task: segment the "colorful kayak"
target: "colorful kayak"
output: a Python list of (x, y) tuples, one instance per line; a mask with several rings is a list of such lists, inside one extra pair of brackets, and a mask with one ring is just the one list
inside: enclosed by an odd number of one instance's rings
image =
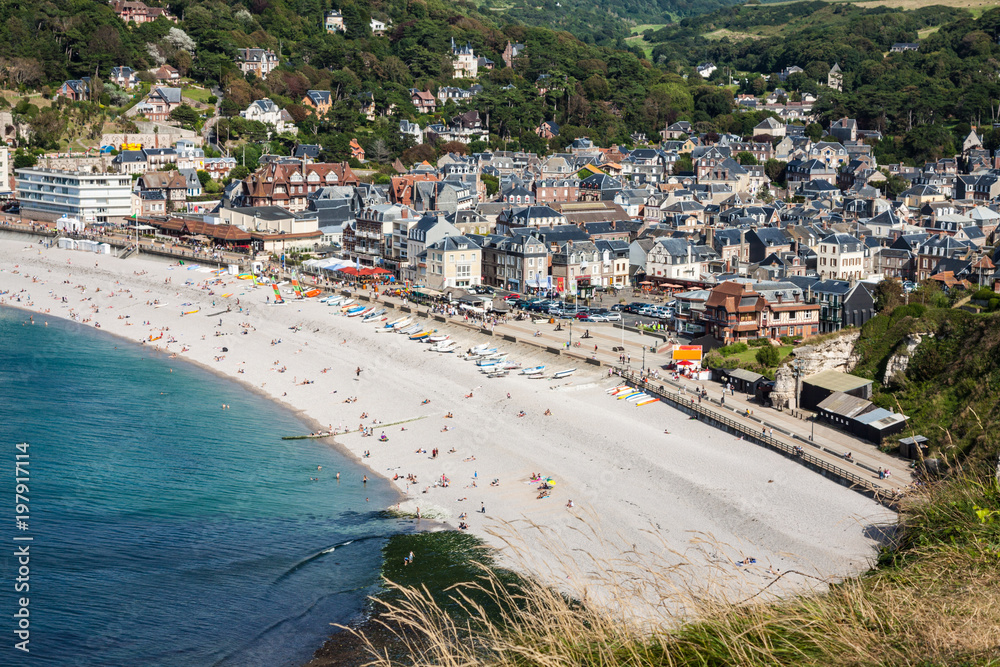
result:
[(200, 307), (199, 309), (195, 309), (186, 311), (182, 311), (182, 315), (189, 315), (194, 314), (200, 312)]
[(634, 391), (630, 393), (623, 393), (617, 396), (617, 400), (626, 400), (633, 397), (638, 396), (644, 392)]
[(636, 403), (636, 407), (648, 405), (654, 403), (659, 402), (660, 399), (654, 397), (650, 397), (652, 398), (645, 399)]
[(323, 290), (317, 289), (313, 289), (305, 292), (304, 295), (307, 298), (312, 298), (320, 295)]
[(423, 331), (416, 334), (409, 336), (409, 340), (421, 340), (429, 337), (433, 333), (430, 331)]

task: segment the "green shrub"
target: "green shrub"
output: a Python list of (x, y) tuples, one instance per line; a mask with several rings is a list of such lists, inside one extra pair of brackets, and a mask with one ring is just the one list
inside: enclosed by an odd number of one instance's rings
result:
[(727, 356), (739, 354), (748, 350), (748, 344), (740, 342), (727, 345), (719, 349), (718, 352), (723, 356)]
[(984, 287), (977, 290), (971, 297), (974, 300), (987, 302), (998, 297), (997, 293), (990, 289)]
[(892, 313), (890, 317), (893, 322), (897, 321), (902, 318), (907, 316), (916, 318), (920, 318), (924, 316), (927, 310), (925, 305), (917, 303), (913, 303), (896, 308)]
[(778, 365), (780, 357), (778, 349), (771, 345), (766, 346), (768, 347), (761, 347), (757, 352), (755, 356), (757, 362), (763, 366), (768, 367), (774, 367)]
[(758, 338), (756, 339), (752, 339), (747, 342), (749, 347), (762, 347), (771, 345), (769, 338)]
[(993, 311), (997, 310), (1000, 305), (1000, 298), (994, 298), (989, 299), (988, 303), (988, 307), (989, 311)]

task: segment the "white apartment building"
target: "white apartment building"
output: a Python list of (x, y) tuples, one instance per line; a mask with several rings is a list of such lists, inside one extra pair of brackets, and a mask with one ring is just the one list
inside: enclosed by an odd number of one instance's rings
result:
[(870, 269), (867, 250), (864, 244), (857, 238), (849, 234), (838, 233), (829, 235), (820, 241), (817, 254), (817, 272), (821, 279), (832, 280), (864, 280), (868, 275)]
[(46, 221), (53, 221), (64, 215), (77, 218), (86, 222), (122, 222), (130, 216), (132, 181), (131, 174), (97, 173), (39, 168), (16, 169), (16, 194), (20, 204), (23, 217)]
[(6, 196), (11, 194), (9, 187), (10, 164), (9, 161), (9, 148), (5, 145), (0, 145), (0, 180), (0, 196)]

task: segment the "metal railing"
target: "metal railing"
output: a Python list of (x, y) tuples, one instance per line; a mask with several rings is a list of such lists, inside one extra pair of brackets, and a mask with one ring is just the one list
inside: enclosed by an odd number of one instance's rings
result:
[(644, 379), (642, 375), (628, 370), (619, 369), (615, 372), (625, 381), (663, 400), (712, 420), (750, 439), (761, 443), (846, 481), (881, 500), (890, 500), (893, 494), (893, 490), (858, 475), (825, 459), (818, 457), (799, 446), (763, 432), (734, 419), (726, 414), (682, 395), (685, 389), (678, 387), (675, 393), (667, 391), (665, 386), (658, 386)]

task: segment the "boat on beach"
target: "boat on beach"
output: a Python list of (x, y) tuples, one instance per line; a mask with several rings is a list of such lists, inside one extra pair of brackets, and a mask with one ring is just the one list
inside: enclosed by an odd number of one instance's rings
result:
[(506, 361), (505, 357), (498, 357), (500, 358), (482, 359), (478, 360), (475, 362), (477, 366), (482, 367), (480, 368), (499, 366)]
[(410, 326), (402, 329), (397, 329), (398, 333), (409, 336), (418, 332), (422, 329), (422, 326), (418, 324), (414, 324)]
[(496, 379), (494, 378), (509, 377), (509, 370), (502, 369), (500, 370), (495, 370), (488, 373), (486, 377)]
[(457, 348), (457, 344), (453, 341), (447, 341), (438, 343), (430, 347), (429, 350), (434, 352), (451, 353), (455, 352)]
[(442, 342), (447, 340), (451, 337), (446, 334), (439, 334), (428, 337), (427, 342), (433, 343)]
[(348, 307), (345, 311), (348, 317), (353, 317), (357, 316), (361, 314), (368, 308), (362, 305), (356, 305), (358, 306)]
[(642, 394), (643, 392), (632, 390), (634, 391), (628, 392), (623, 392), (617, 395), (617, 400), (626, 400), (635, 396)]
[(346, 310), (354, 305), (354, 299), (349, 298), (337, 304), (342, 310)]
[(655, 397), (649, 397), (636, 403), (636, 406), (639, 407), (647, 405), (654, 403), (659, 402), (660, 399)]
[(392, 321), (385, 323), (384, 328), (391, 328), (398, 324), (403, 322), (409, 318), (406, 316), (404, 316)]
[(335, 306), (339, 305), (343, 301), (345, 297), (341, 296), (330, 296), (326, 302), (327, 306)]
[(626, 399), (626, 402), (631, 402), (633, 403), (639, 401), (643, 401), (652, 397), (642, 391), (641, 393), (631, 396)]
[(544, 364), (539, 366), (522, 369), (520, 373), (522, 375), (539, 375), (543, 373), (545, 368)]
[(559, 379), (567, 377), (575, 373), (577, 369), (573, 368), (555, 373), (552, 377), (555, 379)]
[(383, 308), (374, 310), (363, 316), (363, 321), (370, 321), (376, 318), (380, 317), (386, 313), (386, 309)]
[(409, 336), (409, 340), (423, 340), (427, 338), (432, 335), (433, 331), (425, 330)]

